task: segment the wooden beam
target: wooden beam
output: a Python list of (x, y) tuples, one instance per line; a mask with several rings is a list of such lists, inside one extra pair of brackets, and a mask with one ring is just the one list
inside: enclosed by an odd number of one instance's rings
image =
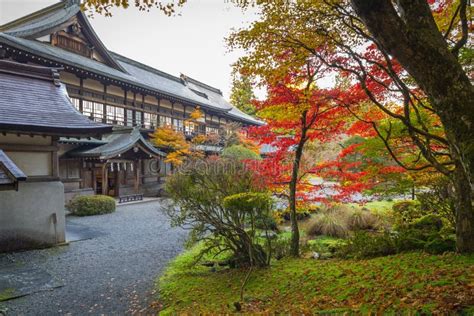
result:
[(35, 145), (13, 144), (4, 144), (0, 143), (0, 149), (1, 149), (5, 151), (10, 151), (31, 152), (56, 152), (58, 151), (58, 147), (53, 145)]

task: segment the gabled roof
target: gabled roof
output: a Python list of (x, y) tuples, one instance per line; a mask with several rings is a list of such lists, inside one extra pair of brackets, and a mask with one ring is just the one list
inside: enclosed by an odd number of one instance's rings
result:
[(78, 22), (82, 27), (82, 31), (94, 48), (104, 59), (108, 65), (121, 71), (126, 71), (115, 60), (94, 31), (87, 18), (81, 10), (79, 0), (65, 0), (57, 3), (41, 10), (8, 23), (0, 27), (0, 31), (12, 36), (28, 39), (35, 39), (47, 35), (71, 25)]
[(99, 135), (111, 131), (111, 126), (94, 122), (85, 117), (74, 108), (68, 96), (64, 85), (60, 83), (57, 69), (46, 67), (28, 65), (4, 60), (0, 60), (0, 130), (12, 132), (26, 132), (30, 133), (37, 132), (42, 134), (72, 136)]
[(205, 97), (215, 104), (219, 104), (220, 107), (227, 109), (227, 113), (226, 114), (235, 119), (241, 120), (243, 119), (250, 123), (258, 125), (262, 125), (263, 123), (255, 118), (241, 111), (237, 108), (231, 105), (223, 96), (222, 92), (217, 88), (213, 87), (194, 79), (182, 74), (181, 78), (189, 88), (193, 91), (199, 91), (199, 93), (207, 96)]
[(9, 186), (14, 184), (17, 189), (16, 185), (18, 181), (26, 181), (27, 177), (20, 168), (18, 168), (14, 162), (0, 149), (0, 187), (5, 185)]
[(167, 155), (156, 148), (146, 140), (143, 137), (140, 132), (139, 128), (122, 128), (124, 129), (116, 130), (110, 134), (104, 136), (102, 140), (108, 143), (91, 148), (91, 146), (85, 147), (81, 147), (68, 153), (68, 156), (77, 157), (85, 157), (101, 159), (106, 159), (115, 158), (135, 147), (149, 155), (157, 157), (158, 156), (164, 157)]

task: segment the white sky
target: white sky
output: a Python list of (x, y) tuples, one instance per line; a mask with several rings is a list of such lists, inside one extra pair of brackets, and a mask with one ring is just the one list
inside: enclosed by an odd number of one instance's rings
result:
[[(229, 97), (231, 85), (231, 65), (239, 56), (239, 52), (227, 53), (224, 38), (231, 32), (232, 28), (238, 28), (248, 25), (255, 17), (254, 13), (244, 12), (223, 0), (189, 0), (187, 4), (180, 10), (181, 16), (167, 17), (157, 9), (146, 12), (141, 12), (132, 7), (126, 10), (114, 10), (111, 19), (96, 14), (90, 21), (95, 31), (108, 49), (120, 54), (176, 76), (182, 73), (222, 90), (225, 97)], [(0, 0), (0, 25), (55, 3), (58, 0)]]

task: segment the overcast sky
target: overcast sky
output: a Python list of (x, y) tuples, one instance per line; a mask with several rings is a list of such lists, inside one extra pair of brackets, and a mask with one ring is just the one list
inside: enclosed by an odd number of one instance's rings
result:
[[(176, 76), (182, 73), (222, 90), (228, 99), (231, 86), (231, 65), (239, 56), (239, 52), (227, 53), (224, 38), (230, 33), (232, 28), (239, 28), (249, 24), (255, 17), (254, 13), (244, 12), (223, 0), (191, 0), (180, 11), (181, 16), (167, 17), (157, 9), (147, 12), (140, 12), (134, 8), (113, 11), (113, 17), (107, 18), (96, 14), (90, 21), (95, 31), (108, 49), (125, 56)], [(59, 0), (0, 0), (0, 25), (57, 2)]]

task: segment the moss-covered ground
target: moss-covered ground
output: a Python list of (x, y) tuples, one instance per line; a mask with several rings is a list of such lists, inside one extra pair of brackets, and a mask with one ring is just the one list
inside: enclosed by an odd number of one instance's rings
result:
[[(249, 279), (242, 304), (242, 312), (253, 313), (257, 312), (301, 314), (333, 313), (364, 314), (373, 314), (401, 312), (405, 314), (457, 314), (474, 315), (474, 255), (465, 256), (452, 253), (436, 256), (418, 252), (414, 252), (365, 260), (344, 260), (284, 259), (272, 262), (271, 267), (254, 271)], [(238, 301), (241, 283), (247, 271), (242, 269), (213, 269), (202, 266), (190, 267), (197, 250), (195, 249), (184, 253), (171, 263), (164, 275), (157, 282), (160, 294), (156, 307), (161, 310), (161, 314), (188, 313), (230, 313), (235, 312), (234, 302)]]

